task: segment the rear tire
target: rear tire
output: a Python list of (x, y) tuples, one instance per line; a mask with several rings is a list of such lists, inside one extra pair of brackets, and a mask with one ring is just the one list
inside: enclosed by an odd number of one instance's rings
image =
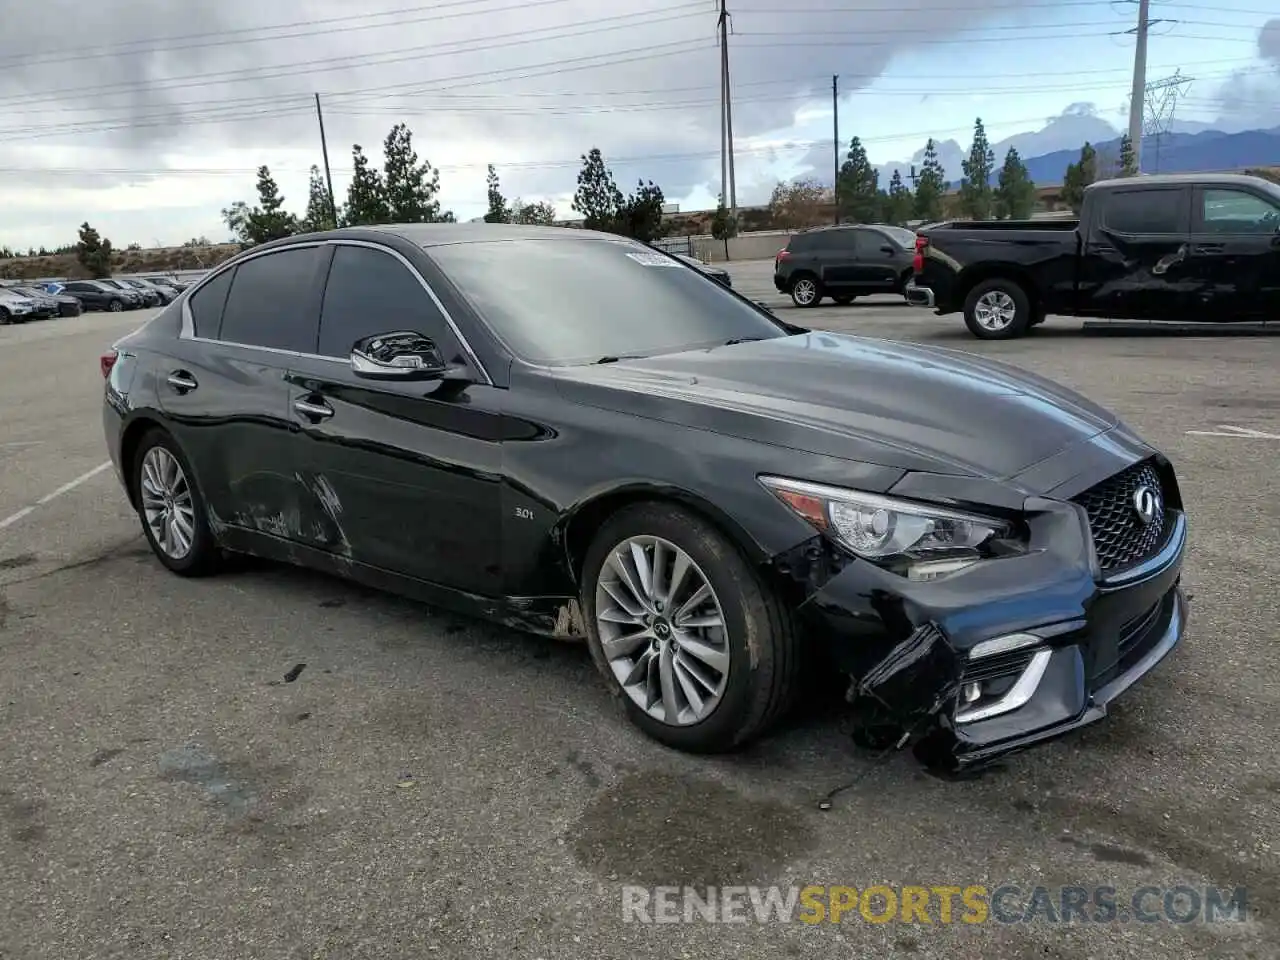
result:
[[(800, 682), (801, 647), (792, 614), (726, 536), (702, 518), (670, 503), (647, 502), (625, 507), (603, 523), (584, 560), (581, 593), (591, 655), (612, 693), (622, 701), (629, 719), (647, 735), (668, 746), (695, 754), (731, 751), (760, 736), (788, 711)], [(678, 567), (685, 569), (673, 589), (671, 582)], [(646, 566), (642, 572), (636, 563), (637, 552)]]
[(221, 554), (207, 521), (207, 509), (188, 461), (171, 436), (162, 429), (154, 428), (142, 437), (134, 453), (131, 474), (132, 491), (144, 534), (155, 555), (168, 570), (181, 576), (194, 577), (211, 573), (217, 568)]
[(1025, 289), (1016, 281), (1006, 278), (995, 278), (978, 283), (966, 297), (963, 314), (966, 326), (975, 337), (985, 340), (1004, 340), (1017, 338), (1025, 334), (1032, 321), (1032, 302)]
[(790, 294), (795, 306), (802, 308), (812, 308), (818, 306), (823, 298), (824, 294), (821, 281), (810, 274), (801, 274), (793, 279), (790, 286)]

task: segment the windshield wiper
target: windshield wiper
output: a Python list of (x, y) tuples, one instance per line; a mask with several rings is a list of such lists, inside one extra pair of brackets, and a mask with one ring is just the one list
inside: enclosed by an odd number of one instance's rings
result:
[(756, 337), (744, 337), (734, 338), (724, 341), (724, 345), (735, 345), (750, 342), (754, 342), (766, 339), (767, 338), (755, 336)]
[(643, 359), (643, 355), (607, 355), (595, 361), (595, 364), (603, 364), (614, 363), (622, 360), (639, 359)]

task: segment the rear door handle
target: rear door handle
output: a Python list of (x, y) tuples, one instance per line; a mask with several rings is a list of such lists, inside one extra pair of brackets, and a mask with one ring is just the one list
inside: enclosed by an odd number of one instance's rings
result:
[(1194, 253), (1203, 255), (1208, 254), (1215, 254), (1224, 252), (1225, 248), (1225, 244), (1219, 243), (1209, 243), (1207, 244), (1197, 244), (1194, 248)]
[(335, 411), (328, 404), (321, 402), (315, 402), (304, 399), (295, 400), (293, 406), (296, 413), (310, 419), (314, 422), (332, 417)]
[(168, 375), (167, 380), (168, 385), (180, 393), (185, 393), (197, 388), (198, 384), (192, 375), (185, 371), (181, 370), (172, 372)]

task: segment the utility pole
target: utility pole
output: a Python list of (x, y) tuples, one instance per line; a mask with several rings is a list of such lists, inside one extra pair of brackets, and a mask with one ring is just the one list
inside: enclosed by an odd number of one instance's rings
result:
[(338, 221), (336, 209), (336, 199), (334, 195), (326, 138), (319, 94), (315, 93), (315, 100), (316, 109), (322, 146), (322, 151), (326, 180), (329, 196), (329, 201), (331, 220), (334, 227), (338, 227)]
[(1146, 78), (1147, 64), (1147, 52), (1149, 29), (1152, 25), (1163, 23), (1174, 23), (1178, 21), (1159, 19), (1153, 20), (1149, 18), (1150, 0), (1136, 0), (1138, 7), (1138, 21), (1136, 26), (1125, 32), (1136, 36), (1133, 76), (1129, 112), (1128, 134), (1133, 150), (1136, 167), (1141, 173), (1142, 166), (1141, 161), (1147, 86)]
[(839, 151), (840, 147), (838, 103), (838, 75), (833, 75), (832, 82), (833, 114), (833, 188), (834, 224), (838, 225), (840, 221), (839, 194), (839, 174), (840, 168)]
[(728, 194), (727, 201), (732, 216), (736, 218), (737, 214), (734, 160), (734, 142), (732, 120), (732, 103), (727, 36), (730, 16), (727, 10), (727, 0), (719, 0), (719, 12), (718, 25), (721, 54), (721, 62), (724, 130), (722, 137), (722, 156), (726, 158)]

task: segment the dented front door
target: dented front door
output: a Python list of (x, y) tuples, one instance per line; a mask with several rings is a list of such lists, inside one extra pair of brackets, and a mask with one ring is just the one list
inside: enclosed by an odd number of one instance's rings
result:
[(310, 508), (304, 512), (320, 521), (302, 533), (307, 542), (351, 561), (425, 581), (478, 594), (495, 595), (500, 592), (501, 399), (505, 392), (488, 386), (433, 382), (380, 382), (357, 378), (345, 363), (319, 358), (298, 358), (290, 372), (290, 404), (297, 434), (300, 490)]

